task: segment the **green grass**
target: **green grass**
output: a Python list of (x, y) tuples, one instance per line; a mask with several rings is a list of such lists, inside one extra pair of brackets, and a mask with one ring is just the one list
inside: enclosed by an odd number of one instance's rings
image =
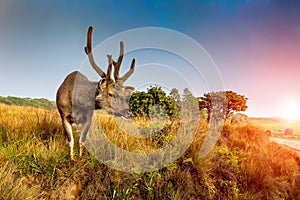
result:
[[(300, 199), (300, 181), (298, 177), (300, 164), (299, 153), (287, 149), (269, 141), (263, 129), (250, 125), (241, 126), (226, 124), (223, 129), (222, 134), (214, 149), (205, 158), (199, 158), (199, 151), (208, 126), (204, 121), (200, 121), (196, 136), (187, 151), (177, 160), (161, 169), (146, 173), (127, 173), (113, 169), (101, 163), (86, 151), (82, 158), (76, 155), (76, 161), (71, 161), (69, 155), (69, 148), (66, 144), (58, 112), (54, 110), (47, 110), (28, 107), (0, 105), (0, 199), (142, 199), (294, 199)], [(172, 141), (176, 135), (178, 128), (177, 122), (171, 126), (160, 127), (148, 121), (140, 120), (133, 122), (145, 131), (160, 130), (159, 134), (151, 138), (138, 138), (119, 129), (114, 118), (104, 114), (97, 114), (97, 120), (106, 133), (106, 137), (116, 145), (128, 151), (145, 152), (155, 151)], [(134, 127), (124, 124), (130, 130), (134, 131)], [(78, 146), (76, 142), (75, 151), (78, 155)], [(189, 129), (185, 127), (187, 134)]]

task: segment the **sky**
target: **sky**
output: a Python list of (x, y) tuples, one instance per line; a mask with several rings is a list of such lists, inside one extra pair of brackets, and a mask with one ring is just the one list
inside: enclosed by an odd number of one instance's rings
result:
[[(115, 35), (130, 30), (147, 27), (154, 27), (172, 30), (187, 36), (201, 45), (213, 61), (221, 77), (225, 90), (231, 90), (243, 95), (248, 98), (248, 109), (245, 113), (250, 116), (261, 117), (281, 117), (288, 112), (298, 112), (300, 105), (300, 2), (296, 0), (240, 0), (164, 1), (140, 1), (136, 0), (128, 1), (115, 0), (109, 1), (89, 1), (67, 0), (61, 1), (39, 0), (0, 0), (0, 96), (11, 96), (55, 99), (56, 91), (68, 73), (80, 69), (86, 58), (83, 48), (85, 44), (87, 27), (94, 26), (93, 41), (94, 46)], [(155, 63), (159, 59), (172, 61), (168, 62), (162, 61), (162, 65), (178, 65), (181, 61), (175, 62), (173, 57), (149, 50), (135, 54), (137, 61), (137, 70), (152, 67), (146, 64), (153, 62), (149, 57), (156, 57)], [(197, 91), (195, 95), (200, 96), (203, 89), (196, 88), (197, 82), (192, 86)], [(129, 54), (125, 56), (129, 63), (133, 55)], [(106, 62), (106, 54), (99, 58)], [(189, 66), (182, 64), (182, 71)], [(159, 74), (159, 64), (152, 69), (157, 69)], [(179, 49), (181, 44), (177, 44)], [(175, 70), (181, 67), (177, 66)]]

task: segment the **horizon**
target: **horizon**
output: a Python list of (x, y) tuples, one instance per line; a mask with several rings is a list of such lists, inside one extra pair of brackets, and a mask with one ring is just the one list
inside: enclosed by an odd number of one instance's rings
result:
[[(270, 116), (268, 117), (260, 116), (250, 116), (245, 113), (245, 111), (238, 111), (240, 112), (235, 112), (232, 114), (241, 114), (246, 115), (248, 118), (253, 119), (268, 119), (275, 120), (273, 119), (278, 120), (276, 119), (281, 120), (282, 120), (288, 123), (292, 123), (300, 121), (300, 117), (294, 118), (285, 117), (281, 116), (282, 117), (272, 116), (274, 117)], [(40, 99), (45, 99), (55, 103), (56, 104), (55, 100), (48, 99), (43, 97), (26, 97), (10, 96), (0, 96), (1, 97), (7, 98), (8, 97), (13, 97), (25, 99), (29, 100)], [(29, 105), (25, 105), (23, 106), (27, 106)]]
[[(177, 1), (154, 2), (150, 1), (137, 2), (129, 4), (121, 1), (74, 2), (70, 1), (59, 2), (30, 0), (26, 2), (18, 1), (0, 1), (0, 8), (0, 86), (0, 96), (13, 96), (25, 98), (45, 98), (51, 100), (55, 100), (56, 91), (68, 73), (81, 69), (83, 64), (87, 59), (83, 49), (85, 45), (87, 27), (93, 24), (93, 48), (110, 37), (125, 31), (146, 27), (155, 27), (173, 30), (190, 37), (203, 47), (215, 64), (223, 82), (224, 90), (231, 90), (248, 98), (246, 115), (253, 117), (280, 118), (300, 118), (300, 44), (300, 2), (293, 0), (281, 1), (277, 0), (247, 1), (205, 1), (201, 2), (191, 1), (184, 3)], [(188, 64), (160, 51), (146, 51), (130, 52), (124, 58), (121, 70), (126, 70), (132, 57), (136, 56), (138, 69), (155, 62), (161, 61), (159, 66), (167, 66), (175, 71), (189, 69)], [(196, 89), (193, 95), (198, 96), (207, 92), (203, 79), (193, 84), (191, 89)], [(107, 63), (106, 54), (96, 55), (100, 62)], [(127, 81), (134, 85), (139, 81), (136, 77)], [(125, 42), (125, 50), (131, 44)], [(111, 48), (118, 50), (118, 44)], [(179, 49), (182, 44), (176, 44)], [(175, 78), (169, 81), (177, 82)]]

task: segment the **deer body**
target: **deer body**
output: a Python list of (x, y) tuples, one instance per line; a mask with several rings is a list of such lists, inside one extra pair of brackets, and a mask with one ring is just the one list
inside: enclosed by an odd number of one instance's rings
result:
[[(73, 150), (74, 146), (74, 140), (72, 132), (72, 125), (73, 123), (82, 125), (79, 142), (80, 146), (80, 157), (82, 154), (85, 140), (91, 124), (93, 113), (95, 109), (105, 109), (109, 114), (113, 114), (117, 116), (129, 117), (128, 113), (129, 107), (125, 100), (135, 88), (123, 86), (124, 83), (133, 72), (134, 70), (135, 61), (133, 58), (131, 65), (130, 70), (121, 77), (119, 77), (119, 71), (124, 52), (124, 46), (122, 42), (120, 44), (120, 54), (117, 62), (113, 61), (111, 55), (108, 55), (108, 66), (107, 73), (104, 73), (96, 64), (93, 58), (91, 46), (91, 41), (92, 27), (89, 27), (87, 37), (87, 46), (85, 47), (85, 51), (89, 58), (91, 64), (94, 69), (101, 77), (100, 82), (93, 82), (88, 80), (88, 78), (81, 73), (77, 71), (70, 73), (65, 79), (57, 91), (56, 100), (57, 106), (62, 120), (62, 124), (70, 147), (70, 154), (72, 161), (74, 158)], [(114, 80), (111, 78), (112, 66), (114, 66)]]

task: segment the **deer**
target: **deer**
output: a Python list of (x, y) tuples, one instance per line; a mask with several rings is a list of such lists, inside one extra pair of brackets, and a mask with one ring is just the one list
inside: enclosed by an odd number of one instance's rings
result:
[[(89, 26), (87, 33), (87, 38), (86, 45), (84, 49), (87, 56), (92, 67), (101, 78), (98, 82), (92, 82), (84, 75), (80, 71), (75, 71), (69, 74), (64, 80), (58, 89), (56, 95), (56, 103), (62, 122), (62, 124), (66, 138), (67, 143), (69, 144), (71, 160), (74, 160), (74, 139), (72, 131), (72, 124), (81, 124), (81, 128), (79, 142), (79, 156), (81, 157), (84, 149), (84, 145), (89, 129), (90, 129), (94, 110), (101, 109), (106, 110), (108, 114), (110, 114), (128, 119), (131, 115), (128, 103), (126, 101), (134, 90), (134, 87), (128, 86), (124, 86), (124, 82), (131, 76), (134, 71), (135, 65), (135, 60), (133, 57), (129, 70), (122, 76), (119, 75), (120, 68), (124, 54), (124, 43), (120, 41), (120, 52), (117, 61), (113, 60), (111, 55), (107, 55), (108, 61), (108, 65), (106, 74), (97, 64), (94, 59), (92, 49), (92, 35), (93, 27)], [(112, 73), (112, 67), (114, 67), (114, 74), (113, 72), (114, 79), (111, 77)]]

